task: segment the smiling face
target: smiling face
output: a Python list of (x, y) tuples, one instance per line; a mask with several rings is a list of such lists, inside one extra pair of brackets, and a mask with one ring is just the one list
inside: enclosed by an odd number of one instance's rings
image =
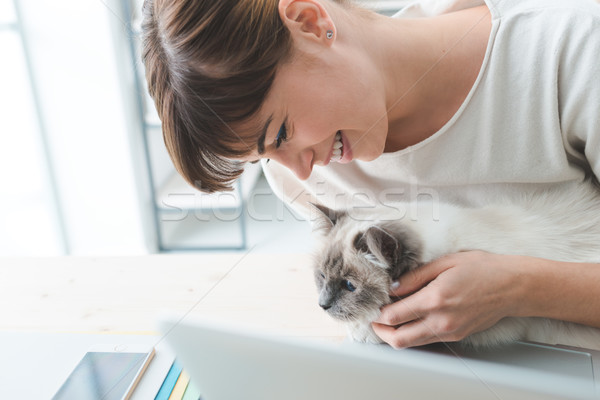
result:
[(327, 165), (334, 156), (334, 147), (339, 148), (338, 140), (341, 144), (341, 162), (349, 162), (354, 159), (369, 161), (379, 156), (383, 151), (387, 134), (387, 118), (384, 100), (378, 99), (377, 92), (367, 79), (368, 75), (363, 71), (358, 70), (357, 65), (351, 66), (339, 57), (337, 62), (321, 63), (317, 60), (310, 63), (301, 60), (285, 65), (279, 70), (272, 88), (262, 109), (263, 120), (270, 120), (264, 139), (264, 153), (257, 156), (276, 160), (291, 170), (301, 179), (308, 178), (314, 165)]
[[(275, 160), (295, 173), (298, 178), (303, 180), (309, 177), (314, 165), (326, 165), (332, 160), (345, 163), (355, 160), (371, 161), (381, 155), (385, 146), (388, 125), (384, 83), (381, 78), (381, 72), (349, 33), (341, 37), (338, 28), (346, 32), (357, 29), (355, 25), (333, 24), (330, 11), (336, 15), (338, 22), (343, 22), (346, 13), (332, 3), (322, 4), (315, 0), (280, 0), (280, 15), (293, 39), (293, 55), (278, 68), (274, 81), (258, 113), (243, 129), (257, 132), (256, 139), (250, 144), (256, 149), (243, 160), (248, 161), (266, 158)], [(330, 30), (334, 35), (327, 35)]]
[[(330, 62), (319, 65), (309, 65), (301, 60), (284, 66), (278, 72), (272, 89), (264, 105), (265, 114), (274, 115), (265, 138), (265, 152), (262, 157), (273, 159), (290, 169), (301, 179), (308, 179), (314, 165), (327, 165), (333, 157), (337, 141), (341, 142), (341, 162), (349, 162), (356, 159), (366, 161), (373, 160), (383, 153), (387, 132), (387, 116), (383, 100), (377, 98), (376, 90), (369, 84), (365, 71), (360, 71), (357, 65), (348, 65), (349, 61), (343, 59), (336, 63)], [(285, 120), (286, 140), (279, 140), (280, 144), (277, 148), (277, 137)]]

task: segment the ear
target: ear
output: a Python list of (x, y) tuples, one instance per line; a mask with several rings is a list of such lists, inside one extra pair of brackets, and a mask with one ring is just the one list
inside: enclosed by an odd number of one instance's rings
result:
[[(278, 8), (279, 14), (281, 19), (290, 32), (295, 44), (301, 48), (301, 50), (308, 51), (308, 47), (312, 44), (323, 44), (327, 46), (331, 46), (336, 36), (336, 31), (335, 26), (329, 14), (319, 0), (280, 0)], [(327, 30), (333, 31), (333, 38), (327, 40)]]
[(336, 211), (328, 208), (328, 207), (309, 202), (309, 204), (315, 212), (315, 217), (313, 220), (313, 232), (318, 232), (324, 235), (328, 234), (335, 225), (342, 217), (346, 215), (346, 212), (342, 211)]
[(354, 247), (358, 250), (374, 256), (378, 262), (380, 264), (387, 269), (391, 269), (396, 265), (401, 249), (398, 240), (389, 232), (380, 226), (374, 225), (369, 228), (366, 232), (357, 234), (354, 240)]

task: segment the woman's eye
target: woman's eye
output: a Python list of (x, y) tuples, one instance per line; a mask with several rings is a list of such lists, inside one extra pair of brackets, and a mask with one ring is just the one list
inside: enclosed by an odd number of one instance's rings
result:
[(345, 284), (346, 289), (350, 291), (350, 292), (354, 292), (356, 289), (356, 288), (348, 279), (347, 281), (346, 279)]
[(287, 118), (281, 126), (276, 138), (276, 148), (279, 148), (281, 144), (287, 140), (287, 130), (286, 126)]

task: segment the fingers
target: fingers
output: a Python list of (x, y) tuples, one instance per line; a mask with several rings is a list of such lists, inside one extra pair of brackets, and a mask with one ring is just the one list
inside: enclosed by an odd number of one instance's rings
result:
[(442, 341), (442, 339), (437, 335), (421, 320), (417, 320), (403, 325), (399, 327), (393, 327), (376, 323), (372, 324), (373, 329), (380, 338), (391, 346), (397, 349), (419, 346)]
[(455, 319), (433, 314), (427, 314), (421, 317), (415, 318), (407, 322), (395, 325), (391, 325), (386, 322), (382, 322), (378, 320), (372, 323), (372, 327), (376, 334), (385, 342), (396, 348), (402, 348), (411, 347), (440, 342), (455, 341), (463, 339), (466, 335), (457, 323)]
[(382, 307), (380, 315), (375, 322), (390, 326), (395, 326), (416, 320), (424, 316), (425, 312), (423, 308), (427, 303), (423, 299), (422, 292), (418, 292), (406, 298)]
[(440, 274), (454, 265), (452, 256), (445, 256), (430, 263), (409, 272), (400, 277), (397, 287), (392, 288), (391, 295), (400, 297), (410, 295), (401, 300), (383, 307), (380, 316), (372, 325), (375, 332), (380, 338), (395, 348), (413, 347), (442, 341), (441, 337), (435, 332), (427, 321), (431, 311), (436, 309), (440, 306), (428, 289), (424, 287), (436, 278)]
[(392, 286), (390, 295), (400, 297), (408, 295), (415, 292), (423, 287), (436, 278), (439, 274), (453, 266), (452, 259), (452, 255), (442, 257), (418, 268), (407, 272), (400, 277)]

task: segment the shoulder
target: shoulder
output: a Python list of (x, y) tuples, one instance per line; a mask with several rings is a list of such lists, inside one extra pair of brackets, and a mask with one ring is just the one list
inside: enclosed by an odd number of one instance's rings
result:
[(595, 15), (598, 19), (600, 12), (600, 0), (486, 0), (417, 0), (409, 4), (393, 16), (396, 18), (412, 18), (427, 17), (456, 11), (486, 4), (495, 18), (504, 17), (521, 14), (541, 14), (548, 12), (567, 11), (571, 13), (576, 13), (578, 11)]
[[(574, 49), (586, 48), (586, 53), (597, 51), (600, 42), (600, 5), (593, 0), (486, 0), (495, 19), (499, 20), (501, 37), (511, 44), (510, 52), (522, 49), (526, 58), (534, 56), (543, 58), (538, 62), (544, 62), (553, 69), (555, 65), (564, 64), (566, 58), (574, 56)], [(594, 67), (595, 61), (585, 66), (588, 70)], [(580, 60), (581, 54), (575, 58)]]
[(505, 17), (524, 14), (530, 15), (552, 13), (562, 13), (563, 16), (576, 15), (582, 12), (586, 14), (595, 15), (597, 19), (600, 15), (600, 5), (594, 0), (485, 0), (485, 2), (493, 13), (495, 12), (500, 16)]

